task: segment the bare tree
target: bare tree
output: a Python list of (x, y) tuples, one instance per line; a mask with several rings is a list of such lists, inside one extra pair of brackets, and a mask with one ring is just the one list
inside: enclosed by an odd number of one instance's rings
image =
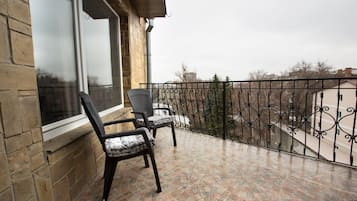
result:
[(180, 70), (176, 72), (175, 71), (175, 76), (179, 79), (177, 80), (183, 82), (185, 81), (184, 74), (188, 72), (188, 66), (184, 64), (181, 65), (181, 70)]
[(251, 72), (250, 71), (248, 80), (261, 80), (274, 79), (278, 76), (274, 74), (272, 74), (274, 73), (270, 74), (269, 73), (264, 71), (265, 70), (256, 70), (258, 71)]

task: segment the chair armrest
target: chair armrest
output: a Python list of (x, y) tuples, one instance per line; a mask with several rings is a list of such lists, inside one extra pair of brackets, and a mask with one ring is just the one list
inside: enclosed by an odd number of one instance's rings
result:
[(130, 131), (125, 131), (117, 133), (108, 134), (103, 136), (104, 140), (107, 139), (113, 138), (120, 137), (132, 136), (139, 135), (143, 136), (145, 142), (147, 146), (153, 148), (150, 146), (152, 146), (146, 133), (146, 132), (150, 132), (146, 129), (148, 128), (138, 128), (138, 129)]
[(132, 111), (133, 114), (137, 114), (142, 116), (144, 120), (145, 127), (147, 127), (148, 129), (149, 123), (148, 118), (146, 112), (142, 112)]
[(106, 122), (102, 125), (107, 126), (108, 126), (110, 125), (122, 123), (133, 122), (133, 123), (135, 122), (135, 118), (127, 118), (129, 119), (124, 119), (116, 120), (108, 122)]
[(153, 108), (153, 110), (165, 110), (169, 111), (169, 115), (171, 115), (175, 114), (175, 112), (169, 108), (156, 107), (158, 108)]

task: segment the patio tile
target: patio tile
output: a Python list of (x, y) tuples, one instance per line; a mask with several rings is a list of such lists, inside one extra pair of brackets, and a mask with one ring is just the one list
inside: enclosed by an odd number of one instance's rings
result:
[[(300, 201), (311, 200), (357, 200), (357, 170), (310, 159), (298, 157), (265, 149), (238, 143), (184, 130), (177, 129), (177, 140), (178, 144), (176, 148), (172, 146), (172, 140), (169, 128), (163, 128), (158, 130), (155, 148), (155, 154), (163, 192), (156, 194), (156, 187), (152, 168), (144, 168), (144, 160), (140, 157), (119, 162), (110, 193), (109, 200), (150, 200), (154, 201), (169, 200), (177, 201), (186, 200), (260, 200)], [(103, 178), (82, 194), (80, 200), (100, 201), (103, 185)]]

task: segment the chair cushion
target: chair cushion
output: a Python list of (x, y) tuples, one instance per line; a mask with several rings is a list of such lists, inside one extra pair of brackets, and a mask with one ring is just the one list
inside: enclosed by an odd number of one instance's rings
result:
[[(105, 140), (105, 146), (108, 156), (113, 157), (117, 157), (124, 156), (137, 153), (147, 148), (147, 146), (145, 143), (143, 136), (139, 135), (135, 135), (133, 136), (129, 136), (110, 138)], [(154, 145), (154, 139), (148, 129), (144, 128), (139, 128), (136, 130), (145, 130), (147, 136), (151, 144)]]
[[(173, 122), (173, 116), (167, 115), (156, 115), (148, 117), (149, 125), (149, 127), (162, 125), (164, 124), (168, 124), (172, 122)], [(137, 118), (137, 123), (141, 126), (145, 126), (144, 119), (142, 118), (138, 119)]]

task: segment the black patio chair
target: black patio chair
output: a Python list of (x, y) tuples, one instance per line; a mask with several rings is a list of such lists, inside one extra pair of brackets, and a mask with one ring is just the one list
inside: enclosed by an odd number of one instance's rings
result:
[[(149, 91), (144, 89), (132, 89), (128, 91), (128, 97), (130, 102), (133, 109), (133, 113), (135, 114), (136, 122), (137, 126), (142, 126), (146, 127), (151, 130), (153, 130), (153, 135), (155, 139), (156, 136), (156, 130), (161, 127), (170, 126), (171, 128), (174, 146), (177, 146), (174, 124), (174, 120), (173, 111), (167, 107), (163, 107), (153, 108), (153, 103)], [(168, 113), (168, 115), (154, 115), (154, 110), (166, 110)]]
[(131, 122), (135, 123), (135, 118), (118, 120), (104, 123), (102, 122), (94, 105), (89, 95), (83, 92), (79, 92), (80, 99), (86, 113), (98, 137), (106, 156), (105, 161), (104, 180), (103, 201), (106, 201), (108, 198), (112, 182), (118, 162), (119, 161), (143, 155), (146, 169), (149, 165), (147, 155), (149, 155), (151, 160), (156, 182), (157, 192), (161, 192), (161, 187), (158, 173), (154, 156), (153, 147), (154, 139), (147, 128), (138, 128), (134, 130), (121, 132), (106, 135), (104, 127), (115, 124)]

